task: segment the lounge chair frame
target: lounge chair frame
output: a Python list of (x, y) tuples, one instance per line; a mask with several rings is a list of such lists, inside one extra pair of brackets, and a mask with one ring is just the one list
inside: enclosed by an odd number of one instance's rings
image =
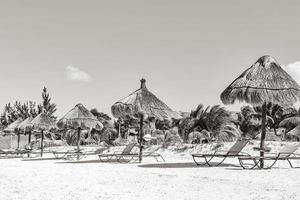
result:
[(19, 150), (17, 149), (13, 151), (10, 150), (10, 151), (1, 150), (0, 153), (0, 157), (3, 158), (22, 158), (26, 155), (30, 155), (32, 153), (31, 150)]
[[(232, 154), (232, 152), (224, 151), (216, 151), (212, 154), (198, 154), (200, 155), (194, 154), (192, 156), (194, 161), (197, 165), (198, 166), (204, 166), (206, 165), (210, 167), (216, 167), (222, 164), (227, 158), (244, 157), (249, 156), (249, 154), (244, 152), (237, 152), (236, 154)], [(222, 158), (222, 160), (214, 164), (213, 164), (212, 160), (215, 158)], [(201, 163), (197, 161), (197, 158), (204, 158), (205, 163)], [(219, 154), (223, 152), (226, 154)]]
[[(248, 153), (240, 151), (248, 144), (249, 141), (247, 140), (243, 140), (245, 141), (238, 141), (228, 150), (227, 151), (223, 150), (217, 150), (213, 153), (209, 154), (192, 154), (193, 159), (197, 166), (203, 166), (216, 167), (221, 165), (227, 158), (242, 157), (250, 156)], [(222, 158), (220, 162), (214, 163), (212, 162), (214, 158)], [(201, 163), (197, 160), (200, 158), (204, 159), (205, 163)], [(237, 150), (233, 150), (237, 148), (239, 149)]]
[[(300, 160), (300, 154), (292, 153), (267, 153), (264, 157), (256, 156), (242, 157), (238, 158), (240, 164), (243, 169), (252, 169), (256, 168), (261, 169), (271, 169), (277, 162), (278, 161), (283, 160), (281, 161), (286, 161), (288, 162), (290, 167), (293, 168), (295, 167), (292, 164), (291, 160)], [(268, 166), (264, 165), (266, 166), (263, 168), (261, 168), (260, 165), (259, 165), (262, 158), (267, 161), (274, 161)], [(253, 161), (253, 165), (252, 163), (246, 163), (243, 161)]]
[(60, 152), (54, 151), (52, 152), (55, 158), (58, 159), (75, 160), (81, 160), (84, 156), (85, 158), (85, 153), (84, 155), (83, 151), (79, 150), (80, 151), (76, 150), (69, 150), (64, 152)]
[[(113, 154), (109, 154), (105, 155), (106, 154), (100, 155), (98, 155), (101, 162), (105, 162), (116, 161), (120, 163), (128, 163), (132, 161), (137, 162), (139, 159), (139, 154), (134, 153), (126, 154), (122, 154), (122, 152), (114, 152)], [(165, 162), (165, 159), (159, 154), (152, 152), (143, 152), (143, 157), (152, 157), (158, 162), (160, 162), (160, 160), (163, 162)]]
[[(116, 151), (110, 154), (99, 154), (98, 156), (101, 162), (108, 162), (115, 161), (121, 163), (128, 163), (132, 161), (137, 162), (139, 159), (139, 154), (137, 153), (131, 153), (131, 150), (137, 145), (132, 144), (128, 144), (123, 151)], [(158, 163), (161, 159), (162, 162), (165, 162), (164, 158), (159, 154), (154, 152), (157, 150), (153, 150), (155, 151), (143, 151), (143, 157), (153, 157)]]
[[(80, 160), (89, 155), (97, 155), (99, 154), (98, 149), (94, 151), (84, 151), (81, 149), (79, 150), (69, 150), (64, 152), (54, 151), (52, 152), (55, 158), (58, 159), (75, 160)], [(100, 150), (103, 150), (107, 148), (104, 148)]]

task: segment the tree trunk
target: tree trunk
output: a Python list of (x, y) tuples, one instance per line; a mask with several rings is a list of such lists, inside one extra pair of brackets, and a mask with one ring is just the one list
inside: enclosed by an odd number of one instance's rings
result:
[(44, 130), (42, 130), (41, 133), (41, 157), (43, 157), (43, 152), (44, 146), (43, 141), (44, 143)]
[[(264, 155), (265, 147), (265, 143), (266, 127), (266, 104), (265, 102), (262, 106), (262, 118), (261, 135), (260, 152), (260, 157), (263, 157)], [(260, 168), (263, 168), (264, 166), (264, 159), (262, 158), (260, 158)]]
[(277, 134), (277, 130), (275, 126), (273, 129), (274, 130), (274, 134), (277, 136), (281, 136)]
[(140, 120), (140, 132), (139, 137), (140, 135), (139, 140), (139, 150), (140, 148), (139, 155), (139, 161), (141, 164), (142, 160), (142, 147), (143, 133), (143, 122), (144, 118), (143, 120), (143, 115), (141, 115)]

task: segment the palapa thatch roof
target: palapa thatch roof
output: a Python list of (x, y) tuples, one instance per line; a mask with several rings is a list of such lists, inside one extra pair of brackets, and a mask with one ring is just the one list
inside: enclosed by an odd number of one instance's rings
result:
[(34, 119), (31, 117), (29, 117), (27, 118), (23, 121), (16, 127), (17, 131), (25, 133), (27, 131), (31, 130), (32, 126), (31, 121)]
[(181, 116), (170, 108), (163, 102), (159, 99), (152, 93), (148, 90), (145, 83), (147, 81), (144, 79), (141, 80), (141, 85), (140, 89), (137, 90), (126, 97), (118, 101), (111, 107), (112, 113), (115, 117), (119, 118), (124, 118), (128, 115), (133, 116), (141, 113), (145, 114), (149, 117), (154, 117), (160, 119), (182, 118), (181, 117)]
[(20, 123), (22, 123), (23, 120), (20, 118), (19, 118), (13, 122), (6, 127), (3, 131), (7, 133), (12, 132), (14, 132), (16, 128), (17, 128)]
[(79, 128), (84, 129), (90, 129), (94, 128), (95, 129), (100, 130), (103, 128), (103, 124), (87, 109), (81, 104), (77, 104), (73, 109), (68, 112), (65, 116), (58, 121), (57, 125), (59, 128), (66, 129), (70, 128), (71, 129), (75, 129)]
[(269, 56), (263, 56), (256, 61), (253, 65), (244, 72), (235, 80), (225, 90), (221, 95), (221, 99), (224, 104), (233, 104), (236, 100), (245, 102), (250, 104), (259, 106), (266, 102), (270, 102), (284, 106), (290, 106), (297, 102), (300, 96), (300, 87), (292, 77), (285, 71), (281, 67), (278, 63), (273, 57)]
[(55, 119), (54, 121), (50, 116), (45, 113), (41, 113), (33, 119), (30, 123), (33, 127), (35, 129), (44, 130), (48, 130), (55, 129), (56, 127)]

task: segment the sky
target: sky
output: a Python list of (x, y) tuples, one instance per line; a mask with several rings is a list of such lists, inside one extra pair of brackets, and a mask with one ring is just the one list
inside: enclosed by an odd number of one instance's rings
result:
[(46, 85), (53, 101), (58, 105), (58, 116), (62, 116), (79, 102), (90, 108), (96, 108), (111, 115), (110, 107), (114, 103), (140, 87), (140, 79), (145, 77), (147, 88), (174, 110), (189, 111), (201, 103), (205, 105), (221, 104), (220, 94), (234, 79), (263, 55), (272, 55), (300, 83), (300, 56), (299, 52), (300, 40), (300, 1), (251, 0), (251, 1), (230, 0), (224, 1), (178, 0), (125, 0), (104, 1), (78, 0), (29, 0), (25, 1), (9, 0), (0, 0), (0, 112), (5, 104), (17, 100), (23, 101), (30, 100), (41, 102), (41, 90)]

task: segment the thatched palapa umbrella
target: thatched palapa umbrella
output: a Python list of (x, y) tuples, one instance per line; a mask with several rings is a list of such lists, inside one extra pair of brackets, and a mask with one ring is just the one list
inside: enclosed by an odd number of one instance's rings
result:
[(68, 112), (65, 116), (58, 121), (57, 126), (62, 129), (75, 129), (78, 131), (77, 134), (77, 149), (79, 152), (80, 142), (80, 133), (82, 129), (90, 129), (95, 128), (93, 129), (101, 130), (103, 127), (102, 123), (87, 109), (81, 104), (77, 104), (73, 109)]
[(44, 131), (47, 130), (56, 129), (56, 125), (55, 120), (53, 120), (50, 116), (45, 113), (41, 113), (33, 119), (30, 123), (32, 124), (33, 128), (33, 129), (37, 129), (37, 130), (41, 131), (41, 157), (43, 156), (43, 152), (44, 144), (43, 146), (44, 136)]
[(31, 136), (32, 126), (31, 121), (34, 119), (31, 117), (29, 117), (27, 118), (18, 125), (16, 129), (17, 129), (18, 133), (24, 133), (24, 134), (28, 133), (28, 144), (30, 144), (31, 140)]
[[(263, 56), (254, 64), (244, 72), (226, 88), (221, 95), (221, 99), (224, 104), (233, 104), (236, 100), (245, 102), (251, 104), (255, 106), (262, 106), (262, 128), (260, 150), (260, 156), (264, 157), (264, 143), (266, 131), (266, 105), (270, 102), (274, 104), (278, 104), (284, 106), (291, 106), (300, 99), (300, 87), (296, 82), (287, 72), (283, 70), (274, 58), (270, 56)], [(260, 161), (261, 168), (263, 169), (264, 163), (262, 158)]]
[(143, 121), (145, 116), (150, 117), (154, 117), (159, 119), (163, 119), (180, 118), (180, 115), (174, 111), (147, 89), (146, 84), (146, 80), (141, 78), (141, 87), (137, 90), (126, 97), (118, 101), (111, 107), (112, 113), (116, 118), (124, 118), (129, 115), (129, 116), (133, 116), (140, 115), (140, 140), (139, 138), (140, 145), (140, 149), (139, 160), (141, 163), (142, 157), (142, 149), (143, 127)]
[(13, 122), (6, 127), (3, 131), (7, 133), (11, 133), (15, 131), (15, 130), (18, 126), (21, 122), (22, 123), (23, 120), (20, 118), (19, 118)]
[(20, 118), (19, 118), (13, 122), (6, 127), (3, 131), (6, 133), (13, 133), (17, 132), (17, 149), (19, 149), (20, 139), (20, 135), (16, 130), (20, 123), (22, 123), (23, 120)]

